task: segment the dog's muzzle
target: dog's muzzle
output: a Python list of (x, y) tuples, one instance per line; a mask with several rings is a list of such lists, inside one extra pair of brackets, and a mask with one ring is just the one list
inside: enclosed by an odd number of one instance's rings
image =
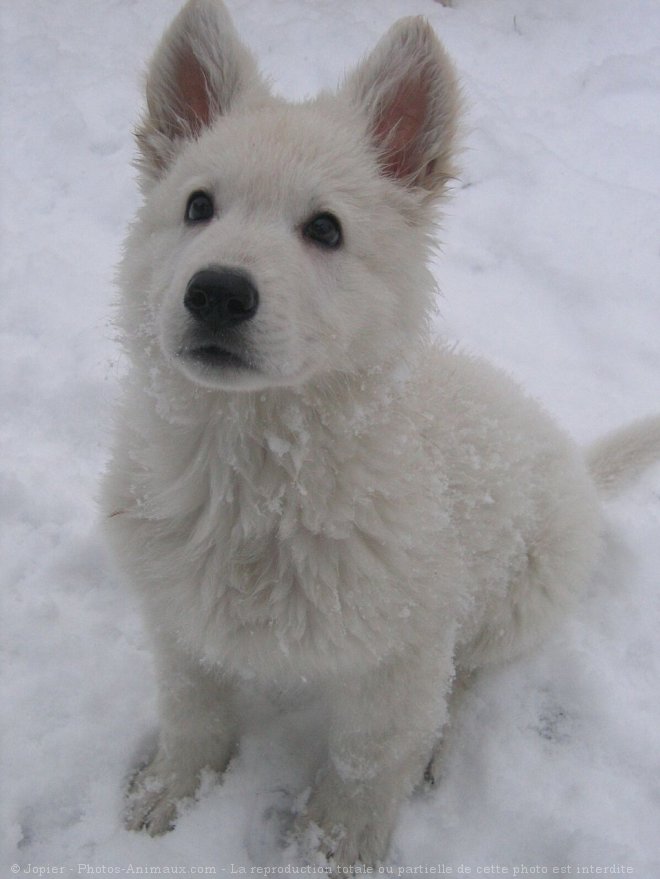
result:
[(225, 376), (228, 368), (232, 372), (255, 371), (256, 364), (243, 329), (245, 323), (255, 315), (259, 302), (258, 292), (249, 274), (241, 269), (226, 267), (210, 267), (196, 273), (188, 283), (183, 301), (185, 308), (193, 320), (178, 352), (178, 356), (202, 369), (204, 375)]

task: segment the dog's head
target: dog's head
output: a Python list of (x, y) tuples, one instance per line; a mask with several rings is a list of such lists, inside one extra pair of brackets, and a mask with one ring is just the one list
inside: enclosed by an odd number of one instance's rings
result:
[(195, 384), (241, 390), (302, 383), (318, 376), (372, 369), (399, 358), (415, 344), (432, 306), (434, 288), (426, 269), (433, 206), (452, 175), (458, 96), (452, 67), (428, 24), (418, 17), (398, 21), (337, 91), (300, 104), (288, 104), (270, 95), (220, 0), (190, 0), (167, 31), (152, 60), (147, 83), (147, 111), (137, 133), (144, 204), (129, 238), (124, 269), (124, 333), (144, 347), (146, 338), (157, 342), (160, 353)]

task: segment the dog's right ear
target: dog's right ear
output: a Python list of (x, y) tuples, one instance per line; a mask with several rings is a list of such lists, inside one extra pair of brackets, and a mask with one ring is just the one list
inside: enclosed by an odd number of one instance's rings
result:
[(146, 87), (147, 111), (135, 134), (141, 154), (138, 165), (148, 180), (160, 177), (170, 164), (183, 142), (195, 138), (219, 116), (225, 114), (241, 99), (248, 95), (265, 97), (267, 92), (252, 55), (239, 39), (227, 10), (221, 0), (189, 0), (167, 30), (155, 52), (149, 68)]

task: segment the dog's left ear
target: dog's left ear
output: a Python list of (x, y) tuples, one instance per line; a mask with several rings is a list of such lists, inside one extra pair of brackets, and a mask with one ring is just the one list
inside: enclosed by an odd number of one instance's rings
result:
[(147, 111), (136, 133), (141, 159), (139, 164), (147, 179), (158, 178), (167, 168), (184, 142), (195, 138), (219, 116), (226, 114), (247, 96), (263, 99), (269, 93), (259, 75), (256, 64), (251, 54), (238, 37), (228, 12), (221, 0), (189, 0), (163, 36), (150, 63), (146, 87)]
[(460, 103), (460, 93), (452, 63), (426, 20), (419, 16), (400, 19), (382, 38), (373, 51), (347, 79), (340, 92), (340, 96), (346, 98), (366, 117), (368, 134), (377, 153), (377, 158), (383, 173), (409, 187), (419, 187), (432, 196), (440, 195), (449, 179), (454, 176), (453, 160)]

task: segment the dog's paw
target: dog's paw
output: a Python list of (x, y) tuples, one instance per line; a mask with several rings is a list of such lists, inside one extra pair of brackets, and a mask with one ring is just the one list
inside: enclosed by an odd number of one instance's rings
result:
[(315, 864), (329, 866), (333, 874), (345, 875), (349, 871), (359, 871), (359, 867), (373, 868), (386, 857), (394, 822), (395, 812), (392, 801), (383, 803), (378, 796), (346, 791), (330, 783), (322, 783), (311, 796), (304, 810), (296, 819), (295, 834), (302, 855)]
[(335, 814), (315, 815), (315, 809), (296, 820), (296, 836), (302, 855), (313, 864), (327, 866), (331, 875), (346, 875), (350, 872), (359, 872), (359, 868), (373, 868), (386, 857), (391, 832), (391, 828), (372, 816), (345, 815), (341, 816)]
[(178, 805), (181, 800), (194, 794), (198, 783), (197, 776), (185, 777), (170, 769), (165, 769), (156, 758), (151, 764), (137, 773), (130, 783), (126, 799), (124, 822), (128, 830), (144, 830), (153, 836), (164, 834), (173, 828), (176, 822)]

